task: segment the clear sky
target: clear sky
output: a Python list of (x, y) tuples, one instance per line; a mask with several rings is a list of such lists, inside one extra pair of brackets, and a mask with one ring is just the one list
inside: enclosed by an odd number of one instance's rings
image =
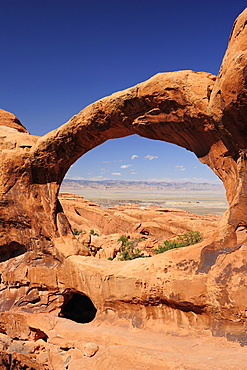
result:
[[(114, 92), (127, 88), (145, 80), (157, 73), (187, 69), (198, 71), (205, 71), (217, 74), (226, 48), (228, 39), (234, 20), (246, 6), (246, 1), (234, 0), (124, 0), (0, 0), (1, 57), (0, 61), (1, 87), (1, 108), (13, 112), (33, 135), (42, 135), (66, 122), (69, 118), (91, 103)], [(66, 177), (101, 180), (105, 179), (132, 180), (182, 180), (218, 182), (217, 178), (210, 169), (200, 163), (194, 154), (168, 143), (149, 140), (135, 135), (127, 138), (110, 140), (86, 154), (73, 165)]]

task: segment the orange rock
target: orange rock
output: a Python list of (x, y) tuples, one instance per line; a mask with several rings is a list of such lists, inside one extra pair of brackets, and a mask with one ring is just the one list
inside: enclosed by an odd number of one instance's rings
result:
[(2, 109), (0, 109), (0, 126), (8, 127), (15, 130), (9, 130), (9, 132), (16, 130), (20, 132), (29, 133), (15, 115)]
[(89, 357), (91, 357), (95, 355), (95, 354), (99, 349), (98, 345), (94, 344), (96, 343), (90, 342), (88, 343), (86, 343), (84, 347), (84, 356)]
[(224, 177), (230, 205), (228, 213), (228, 227), (225, 233), (232, 236), (236, 231), (236, 238), (234, 242), (242, 242), (246, 237), (246, 204), (245, 200), (246, 184), (246, 153), (247, 149), (246, 142), (247, 135), (246, 131), (247, 93), (247, 31), (246, 27), (247, 17), (247, 8), (239, 16), (235, 22), (231, 33), (227, 50), (225, 55), (215, 84), (212, 91), (209, 106), (209, 113), (212, 117), (224, 143), (228, 150), (224, 159), (225, 165), (228, 161), (228, 166), (225, 166), (225, 174), (221, 171)]

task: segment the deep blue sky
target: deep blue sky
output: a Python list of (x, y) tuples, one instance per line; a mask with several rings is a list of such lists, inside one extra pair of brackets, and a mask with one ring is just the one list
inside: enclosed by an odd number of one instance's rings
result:
[[(1, 87), (1, 108), (13, 112), (22, 122), (32, 134), (42, 135), (62, 124), (87, 105), (107, 95), (134, 85), (147, 79), (159, 72), (189, 69), (217, 74), (226, 48), (228, 39), (234, 20), (246, 5), (246, 1), (212, 0), (151, 0), (114, 1), (110, 0), (0, 0), (1, 57), (0, 61)], [(192, 153), (167, 143), (153, 141), (133, 136), (123, 139), (111, 140), (88, 153), (75, 164), (68, 173), (68, 177), (74, 177), (98, 179), (110, 178), (139, 180), (146, 179), (190, 179), (194, 181), (217, 180), (212, 171), (198, 161)], [(132, 155), (139, 156), (131, 159)]]

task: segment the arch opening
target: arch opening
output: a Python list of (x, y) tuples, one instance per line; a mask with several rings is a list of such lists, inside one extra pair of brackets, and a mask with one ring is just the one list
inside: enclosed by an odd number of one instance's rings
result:
[(97, 310), (92, 301), (89, 297), (80, 293), (76, 292), (70, 292), (72, 291), (64, 293), (64, 303), (61, 309), (59, 316), (74, 321), (78, 323), (88, 323), (94, 320), (95, 316), (96, 316)]
[(134, 135), (115, 139), (111, 139), (89, 151), (76, 161), (72, 168), (68, 172), (63, 182), (60, 191), (74, 193), (98, 204), (103, 208), (110, 206), (131, 203), (139, 204), (140, 206), (155, 205), (171, 208), (181, 208), (193, 213), (201, 214), (214, 213), (221, 216), (227, 208), (227, 204), (224, 187), (222, 182), (210, 167), (200, 161), (194, 153), (180, 146), (161, 140), (154, 140)]

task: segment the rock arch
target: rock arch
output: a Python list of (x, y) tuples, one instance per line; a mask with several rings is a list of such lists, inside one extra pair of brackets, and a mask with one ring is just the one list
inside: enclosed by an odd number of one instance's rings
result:
[(152, 139), (164, 140), (181, 146), (195, 153), (200, 160), (208, 165), (221, 179), (225, 185), (229, 207), (223, 219), (216, 239), (228, 243), (229, 247), (236, 245), (238, 235), (239, 241), (244, 239), (247, 222), (245, 214), (245, 186), (246, 136), (245, 132), (246, 120), (246, 26), (247, 11), (244, 11), (235, 23), (226, 54), (218, 77), (204, 72), (183, 71), (158, 74), (148, 80), (133, 87), (100, 100), (87, 107), (59, 128), (40, 138), (29, 134), (15, 116), (1, 110), (1, 139), (0, 218), (0, 246), (7, 246), (14, 242), (34, 251), (53, 250), (54, 243), (62, 248), (56, 248), (63, 254), (62, 244), (65, 243), (69, 254), (85, 254), (86, 250), (76, 245), (67, 220), (57, 199), (60, 184), (69, 168), (78, 158), (91, 149), (109, 139), (136, 134)]
[[(2, 246), (13, 242), (12, 232), (17, 242), (21, 244), (29, 244), (29, 249), (35, 250), (53, 244), (54, 240), (67, 243), (72, 249), (69, 253), (73, 253), (73, 243), (69, 225), (57, 199), (59, 187), (68, 169), (78, 158), (91, 149), (109, 139), (136, 134), (152, 139), (167, 141), (181, 146), (195, 153), (202, 162), (208, 164), (226, 185), (229, 200), (231, 194), (231, 190), (228, 184), (232, 185), (235, 173), (233, 170), (227, 178), (224, 171), (225, 163), (232, 169), (235, 163), (233, 159), (225, 156), (227, 150), (221, 139), (220, 135), (207, 111), (210, 96), (215, 80), (215, 76), (201, 72), (183, 71), (155, 75), (149, 80), (125, 91), (116, 93), (93, 104), (86, 108), (68, 122), (56, 130), (40, 138), (34, 137), (24, 132), (12, 132), (17, 129), (13, 127), (11, 133), (3, 139), (3, 146), (7, 148), (2, 150), (3, 162), (8, 163), (7, 172), (2, 171), (2, 210), (8, 210), (8, 220), (3, 220), (2, 227), (9, 232), (3, 236)], [(80, 254), (86, 251), (80, 250)]]

